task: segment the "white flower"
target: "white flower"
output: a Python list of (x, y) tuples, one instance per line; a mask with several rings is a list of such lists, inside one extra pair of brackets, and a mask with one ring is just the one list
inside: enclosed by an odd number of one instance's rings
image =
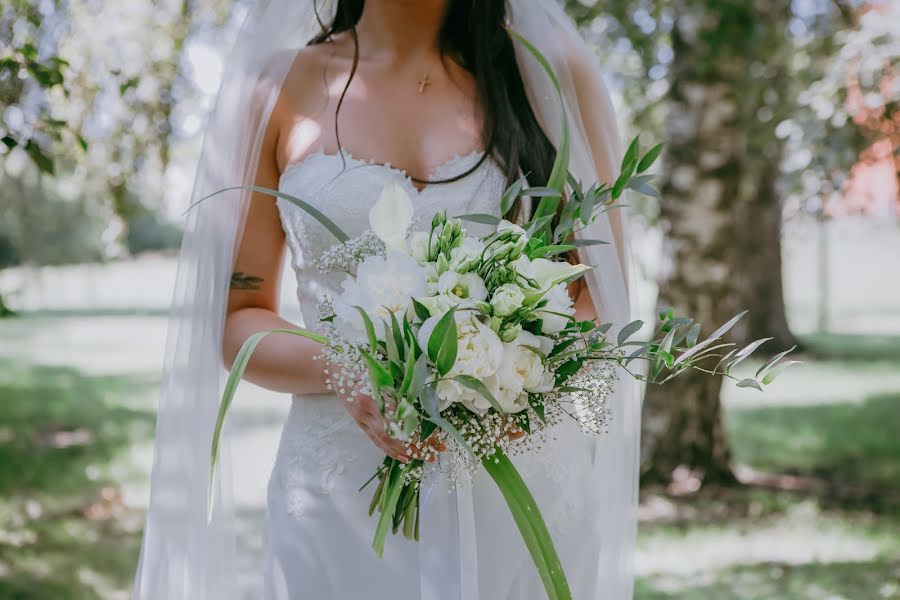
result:
[(526, 232), (524, 228), (503, 218), (497, 226), (496, 232), (498, 233), (509, 230), (520, 234), (520, 236), (524, 237), (526, 236)]
[(549, 289), (543, 297), (548, 301), (547, 304), (536, 312), (538, 316), (542, 321), (541, 332), (547, 334), (558, 333), (564, 329), (570, 321), (562, 315), (552, 313), (561, 313), (564, 315), (574, 315), (575, 311), (572, 300), (568, 294), (566, 284), (560, 283)]
[[(458, 375), (468, 375), (483, 381), (495, 374), (503, 358), (503, 344), (497, 334), (479, 320), (474, 312), (460, 310), (455, 313), (458, 346), (456, 362), (445, 378), (450, 379)], [(491, 408), (490, 402), (481, 395), (467, 387), (454, 381), (446, 381), (438, 384), (437, 390), (442, 409), (455, 402), (460, 402), (474, 412), (482, 414)], [(421, 348), (426, 350), (428, 340), (440, 317), (430, 317), (420, 328), (417, 339)]]
[(465, 237), (459, 246), (453, 248), (450, 252), (450, 268), (454, 270), (461, 271), (469, 268), (469, 264), (479, 257), (484, 249), (484, 244), (480, 239), (469, 237)]
[(527, 407), (527, 392), (545, 392), (554, 388), (554, 378), (552, 372), (546, 370), (539, 355), (531, 349), (535, 349), (545, 354), (552, 348), (552, 341), (545, 337), (532, 334), (523, 330), (513, 342), (505, 343), (503, 358), (496, 375), (496, 382), (490, 382), (498, 388), (495, 396), (504, 411), (512, 413), (518, 412)]
[(385, 244), (388, 249), (406, 252), (406, 236), (413, 217), (413, 205), (409, 196), (396, 179), (392, 179), (384, 187), (378, 200), (371, 209), (369, 215), (370, 227)]
[[(378, 317), (390, 323), (390, 313), (394, 313), (400, 320), (410, 309), (412, 297), (423, 296), (426, 291), (426, 271), (410, 257), (402, 252), (388, 250), (385, 257), (372, 256), (365, 259), (358, 267), (356, 278), (347, 278), (342, 284), (342, 292), (333, 299), (336, 325), (353, 339), (366, 336), (362, 318), (355, 306), (361, 307), (374, 321)], [(376, 335), (383, 336), (383, 328), (379, 323), (375, 323)]]
[(424, 231), (416, 231), (409, 237), (409, 254), (421, 264), (427, 264), (429, 257), (429, 252), (430, 232)]
[(564, 261), (553, 261), (542, 258), (537, 258), (531, 262), (529, 277), (533, 278), (538, 284), (540, 290), (543, 291), (562, 282), (568, 281), (576, 275), (591, 270), (591, 267), (584, 265), (573, 265)]
[(521, 307), (525, 297), (524, 293), (518, 285), (511, 283), (506, 283), (497, 288), (491, 298), (490, 303), (494, 310), (494, 314), (500, 316), (507, 316), (513, 313), (517, 309)]
[(461, 274), (454, 271), (447, 271), (441, 275), (438, 281), (438, 292), (454, 296), (462, 300), (481, 301), (485, 300), (487, 296), (487, 289), (481, 277), (474, 273), (467, 273)]
[(426, 307), (432, 317), (440, 317), (449, 310), (460, 303), (460, 299), (452, 295), (435, 293), (434, 295), (415, 298), (419, 303)]

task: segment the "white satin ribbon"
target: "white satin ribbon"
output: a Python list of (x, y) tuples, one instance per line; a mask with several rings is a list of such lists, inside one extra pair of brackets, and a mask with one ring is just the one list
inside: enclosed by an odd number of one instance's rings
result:
[(423, 481), (420, 498), (420, 539), (418, 546), (421, 600), (479, 600), (478, 579), (478, 563), (473, 498), (470, 482), (453, 480), (441, 471), (440, 458), (438, 463), (429, 466)]

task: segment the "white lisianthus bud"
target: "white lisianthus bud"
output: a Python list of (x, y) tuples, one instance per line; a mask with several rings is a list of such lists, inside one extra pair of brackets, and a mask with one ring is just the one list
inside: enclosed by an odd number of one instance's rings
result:
[(494, 314), (501, 316), (508, 316), (522, 306), (525, 296), (522, 290), (518, 285), (511, 283), (507, 283), (498, 287), (491, 298), (490, 302), (494, 310)]

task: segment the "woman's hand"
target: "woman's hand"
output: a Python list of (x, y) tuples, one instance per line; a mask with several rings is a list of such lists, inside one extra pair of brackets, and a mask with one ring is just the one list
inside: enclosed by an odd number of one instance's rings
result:
[(413, 459), (419, 459), (431, 462), (436, 460), (437, 453), (445, 450), (446, 446), (438, 440), (437, 435), (432, 435), (423, 443), (411, 441), (407, 442), (392, 437), (388, 434), (385, 420), (381, 413), (375, 400), (369, 395), (358, 390), (351, 398), (345, 400), (345, 405), (348, 411), (360, 427), (368, 436), (372, 442), (389, 456), (401, 462), (406, 463)]

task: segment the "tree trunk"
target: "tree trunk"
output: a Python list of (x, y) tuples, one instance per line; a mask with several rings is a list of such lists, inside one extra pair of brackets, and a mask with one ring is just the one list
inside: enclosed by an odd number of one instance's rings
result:
[[(759, 116), (761, 98), (769, 105), (785, 101), (766, 92), (769, 80), (759, 81), (786, 44), (783, 25), (789, 13), (789, 0), (774, 0), (766, 5), (765, 12), (785, 16), (769, 20), (751, 1), (681, 0), (671, 9), (676, 18), (672, 31), (673, 62), (670, 67), (665, 164), (660, 218), (666, 234), (666, 257), (660, 284), (660, 304), (702, 322), (706, 333), (747, 307), (755, 314), (729, 341), (739, 341), (760, 331), (791, 339), (784, 312), (781, 278), (780, 232), (781, 214), (776, 185), (781, 155), (780, 147), (772, 148), (774, 114)], [(663, 386), (649, 386), (644, 405), (644, 480), (668, 483), (688, 472), (704, 483), (733, 483), (729, 449), (722, 423), (720, 396), (722, 378), (688, 372)]]

